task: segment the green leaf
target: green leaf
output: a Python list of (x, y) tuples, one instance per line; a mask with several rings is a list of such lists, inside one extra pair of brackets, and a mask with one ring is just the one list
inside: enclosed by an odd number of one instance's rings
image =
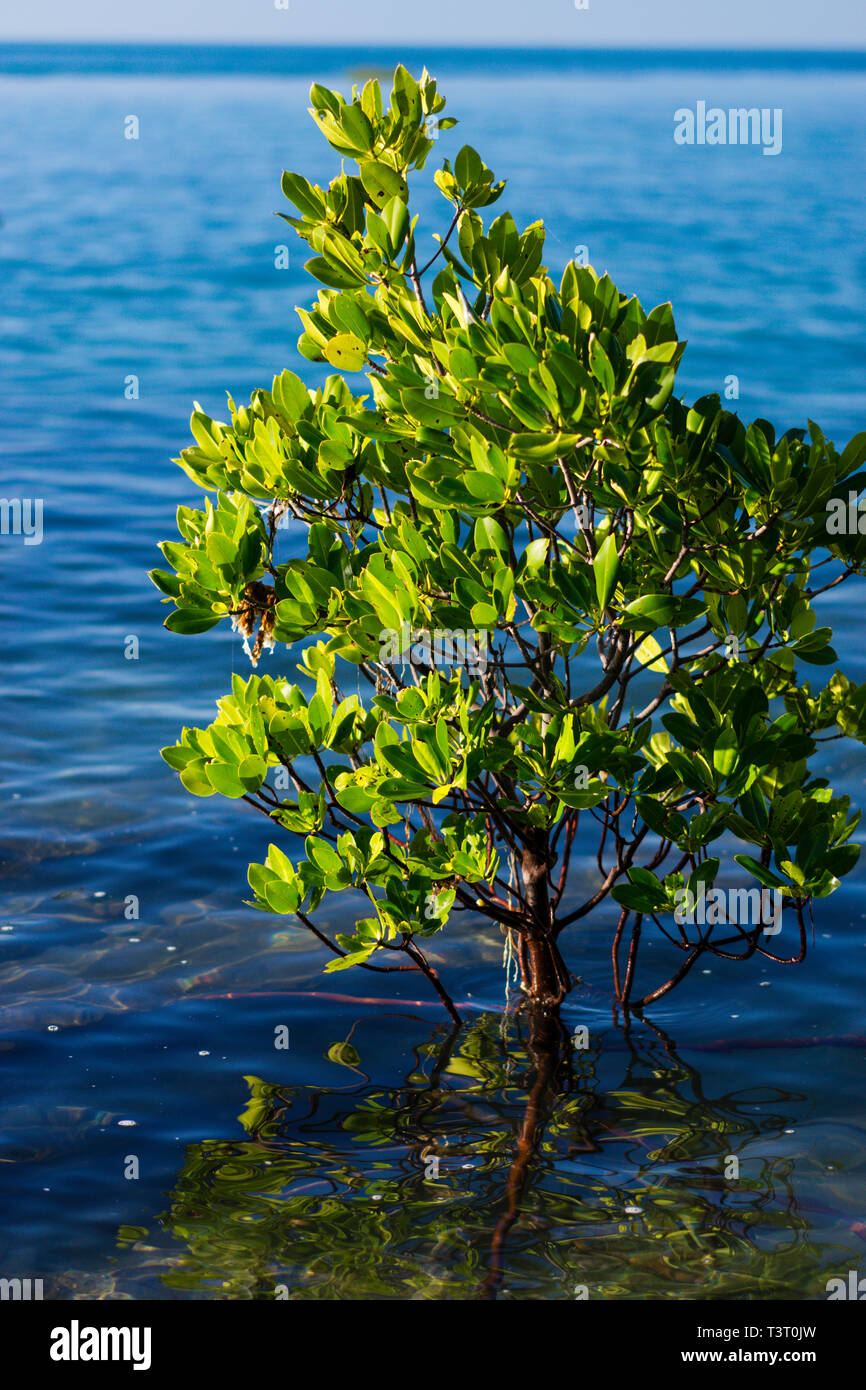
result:
[(158, 569), (149, 570), (149, 578), (160, 591), (175, 599), (179, 596), (180, 580), (175, 574)]
[(727, 777), (734, 769), (738, 760), (739, 748), (737, 737), (733, 729), (723, 728), (716, 741), (713, 748), (713, 766), (722, 776)]
[(635, 663), (639, 666), (645, 666), (649, 671), (666, 673), (669, 668), (667, 660), (659, 643), (652, 635), (647, 635), (635, 650)]
[(343, 106), (340, 112), (339, 122), (344, 133), (359, 151), (368, 151), (372, 149), (374, 141), (373, 129), (361, 107), (353, 104)]
[(408, 187), (405, 181), (397, 171), (386, 164), (376, 161), (364, 161), (360, 166), (360, 177), (366, 193), (374, 204), (381, 209), (395, 196), (405, 202), (408, 195)]
[(769, 869), (756, 861), (751, 856), (744, 854), (735, 854), (734, 858), (737, 863), (749, 870), (760, 883), (770, 888), (782, 888), (787, 886), (786, 881)]
[(205, 797), (214, 795), (216, 790), (209, 779), (205, 774), (204, 767), (200, 761), (182, 769), (179, 774), (181, 782), (186, 790), (199, 797)]
[[(326, 1053), (327, 1060), (354, 1070), (358, 1070), (360, 1063), (360, 1056), (357, 1050), (347, 1041), (333, 1043)], [(366, 952), (359, 952), (358, 954), (366, 954)]]
[(164, 625), (171, 632), (185, 635), (201, 633), (215, 626), (220, 620), (220, 615), (215, 615), (211, 609), (178, 608), (166, 618)]
[(368, 812), (376, 798), (376, 794), (371, 790), (357, 786), (348, 786), (337, 792), (337, 800), (343, 808), (353, 814), (360, 815)]
[(295, 424), (310, 404), (309, 392), (300, 378), (286, 368), (280, 375), (275, 377), (272, 386), (272, 397), (275, 405), (291, 424)]
[(697, 902), (712, 886), (719, 871), (720, 862), (718, 858), (708, 858), (695, 869), (688, 881), (687, 887)]
[(621, 625), (625, 628), (646, 632), (662, 626), (687, 626), (705, 611), (703, 603), (694, 599), (682, 599), (670, 594), (660, 593), (650, 593), (630, 602), (626, 607), (622, 616)]
[(590, 339), (589, 352), (590, 369), (593, 375), (600, 383), (608, 396), (613, 396), (616, 388), (615, 375), (611, 362), (601, 343), (597, 337), (593, 335)]
[(527, 573), (538, 573), (545, 564), (550, 544), (546, 538), (540, 538), (533, 541), (527, 546), (523, 556), (523, 567)]
[(210, 762), (206, 765), (205, 770), (207, 778), (215, 790), (225, 797), (232, 799), (238, 799), (246, 793), (247, 789), (241, 781), (236, 770), (223, 763)]
[(362, 369), (366, 360), (367, 350), (365, 344), (352, 333), (344, 333), (337, 335), (329, 341), (325, 349), (326, 358), (330, 364), (344, 371), (356, 372)]
[(469, 188), (483, 178), (485, 167), (478, 153), (470, 146), (466, 145), (461, 148), (456, 157), (454, 164), (454, 172), (462, 188)]
[(507, 556), (509, 548), (508, 540), (500, 523), (490, 516), (479, 517), (475, 524), (474, 537), (475, 550), (495, 551)]
[(629, 884), (618, 885), (611, 889), (611, 896), (623, 907), (639, 913), (650, 913), (657, 910), (666, 899), (663, 893), (661, 903), (657, 895), (644, 886)]
[(475, 470), (464, 474), (463, 481), (467, 489), (474, 497), (480, 501), (498, 506), (505, 500), (507, 489), (501, 480), (486, 472)]
[(329, 961), (324, 968), (325, 973), (330, 974), (350, 968), (354, 965), (362, 963), (367, 960), (375, 948), (371, 947), (348, 954), (341, 958), (336, 958)]
[(619, 568), (616, 536), (611, 532), (600, 547), (593, 561), (593, 569), (599, 606), (602, 611), (606, 608), (614, 588)]
[(249, 755), (240, 762), (237, 771), (237, 777), (247, 792), (254, 792), (259, 790), (267, 775), (267, 767), (264, 759), (256, 755)]

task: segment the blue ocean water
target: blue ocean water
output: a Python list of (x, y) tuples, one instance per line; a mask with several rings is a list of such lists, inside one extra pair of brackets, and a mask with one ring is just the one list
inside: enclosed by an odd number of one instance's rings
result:
[[(240, 1137), (246, 1074), (305, 1089), (343, 1087), (352, 1077), (325, 1055), (361, 1019), (357, 1044), (372, 1086), (394, 1087), (438, 1021), (426, 1001), (407, 1019), (362, 1003), (373, 977), (338, 976), (344, 1000), (316, 1001), (322, 960), (289, 925), (244, 907), (246, 863), (266, 850), (259, 819), (223, 799), (192, 800), (157, 755), (184, 725), (208, 720), (233, 671), (249, 670), (236, 638), (222, 630), (189, 640), (164, 632), (158, 596), (145, 577), (180, 505), (201, 500), (171, 459), (185, 443), (192, 399), (219, 417), (227, 389), (239, 401), (288, 365), (316, 383), (324, 373), (298, 358), (296, 306), (312, 298), (303, 249), (273, 213), (285, 209), (278, 184), (284, 167), (325, 183), (340, 167), (305, 111), (310, 80), (345, 89), (368, 69), (428, 62), (461, 125), (439, 141), (443, 157), (470, 142), (509, 186), (503, 201), (520, 224), (544, 217), (550, 270), (558, 274), (577, 247), (647, 306), (671, 298), (687, 348), (678, 389), (692, 398), (738, 379), (740, 414), (770, 418), (780, 430), (813, 419), (840, 445), (864, 426), (866, 258), (862, 235), (866, 132), (862, 54), (599, 54), (131, 49), (0, 46), (0, 341), (2, 496), (43, 499), (43, 543), (0, 537), (0, 607), (3, 623), (0, 980), (4, 1090), (0, 1111), (0, 1273), (53, 1278), (55, 1297), (82, 1291), (166, 1297), (184, 1245), (157, 1221), (194, 1146)], [(693, 977), (653, 1014), (713, 1095), (741, 1108), (772, 1109), (771, 1135), (757, 1126), (749, 1156), (785, 1166), (790, 1216), (749, 1237), (767, 1249), (799, 1218), (808, 1222), (820, 1269), (843, 1273), (862, 1251), (865, 938), (861, 866), (818, 912), (814, 950), (800, 969), (713, 962), (712, 978)], [(784, 149), (681, 147), (673, 142), (674, 111), (697, 103), (782, 108)], [(566, 946), (569, 962), (588, 983), (565, 1013), (611, 1031), (599, 1061), (599, 1087), (614, 1090), (623, 1062), (609, 1012), (609, 916), (581, 924)], [(442, 955), (461, 991), (492, 1009), (502, 1008), (501, 937), (473, 926)], [(866, 680), (862, 583), (821, 600), (849, 676)], [(866, 777), (864, 750), (832, 744), (825, 768), (858, 800)], [(444, 203), (421, 176), (413, 190), (424, 242), (448, 223)], [(522, 1270), (522, 1297), (564, 1297), (554, 1261)], [(605, 1150), (609, 1171), (627, 1186), (635, 1164), (628, 1151)], [(143, 1227), (149, 1236), (117, 1250), (118, 1227)], [(293, 1040), (288, 1054), (274, 1050), (274, 1028), (286, 1024)], [(824, 1277), (795, 1284), (799, 1296), (820, 1296)], [(138, 1181), (122, 1175), (128, 1154), (142, 1160)], [(139, 139), (123, 138), (128, 116), (138, 117)], [(187, 1291), (207, 1295), (215, 1286), (204, 1276)], [(139, 399), (124, 398), (128, 377), (138, 377)], [(289, 244), (289, 269), (276, 269), (281, 244)], [(695, 1134), (707, 1122), (693, 1094)]]

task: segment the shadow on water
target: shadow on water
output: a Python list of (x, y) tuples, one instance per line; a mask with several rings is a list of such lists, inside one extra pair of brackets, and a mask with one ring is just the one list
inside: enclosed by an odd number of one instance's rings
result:
[[(401, 1084), (388, 1088), (371, 1083), (350, 1037), (328, 1054), (346, 1068), (346, 1087), (292, 1087), (249, 1076), (250, 1102), (239, 1119), (245, 1135), (191, 1144), (159, 1224), (174, 1241), (162, 1285), (198, 1297), (323, 1299), (666, 1298), (824, 1298), (825, 1278), (849, 1258), (839, 1244), (816, 1241), (796, 1184), (795, 1161), (782, 1136), (809, 1106), (804, 1094), (753, 1086), (718, 1096), (705, 1094), (701, 1074), (678, 1055), (674, 1042), (656, 1027), (635, 1020), (581, 1047), (554, 1012), (505, 1016), (485, 1014), (463, 1028), (436, 1029), (413, 1048), (414, 1064)], [(618, 1084), (601, 1078), (603, 1052), (607, 1072), (614, 1043)]]

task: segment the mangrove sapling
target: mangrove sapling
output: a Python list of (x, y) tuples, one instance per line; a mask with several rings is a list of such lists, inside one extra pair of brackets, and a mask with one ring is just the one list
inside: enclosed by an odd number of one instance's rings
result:
[[(482, 220), (505, 187), (468, 145), (433, 175), (450, 211), (434, 254), (422, 255), (408, 185), (449, 125), (434, 79), (398, 68), (388, 106), (374, 80), (348, 99), (314, 84), (311, 114), (344, 165), (324, 190), (294, 172), (282, 176), (292, 213), (280, 213), (313, 252), (305, 267), (321, 286), (313, 306), (301, 310), (300, 355), (336, 370), (312, 388), (287, 369), (221, 424), (196, 406), (180, 467), (209, 494), (202, 509), (178, 509), (179, 539), (161, 546), (170, 567), (151, 576), (173, 607), (165, 626), (186, 635), (229, 621), (243, 632), (253, 667), (275, 643), (274, 674), (236, 675), (208, 728), (187, 730), (163, 755), (191, 794), (241, 799), (268, 819), (275, 842), (248, 873), (256, 907), (294, 918), (333, 956), (326, 970), (423, 971), (453, 1015), (456, 1009), (424, 952), (457, 914), (472, 914), (509, 932), (528, 999), (554, 1005), (571, 987), (563, 933), (611, 898), (621, 910), (611, 944), (616, 995), (627, 1008), (664, 996), (705, 954), (795, 962), (806, 956), (806, 913), (855, 866), (857, 815), (812, 764), (823, 739), (866, 738), (866, 690), (836, 671), (820, 689), (802, 676), (805, 666), (821, 676), (838, 661), (813, 600), (864, 569), (866, 536), (826, 524), (835, 497), (862, 490), (866, 433), (838, 451), (814, 423), (778, 435), (764, 419), (745, 426), (713, 393), (688, 406), (673, 394), (683, 349), (669, 303), (648, 312), (591, 267), (568, 264), (557, 286), (543, 263), (543, 223), (520, 230), (508, 212)], [(648, 927), (668, 940), (681, 962), (669, 977), (637, 990), (638, 947)], [(352, 929), (332, 936), (314, 920), (326, 897), (351, 892), (367, 902)], [(572, 850), (595, 830), (597, 880), (570, 874)], [(750, 912), (733, 911), (725, 882), (745, 886)], [(294, 648), (300, 682), (285, 678), (285, 649)]]

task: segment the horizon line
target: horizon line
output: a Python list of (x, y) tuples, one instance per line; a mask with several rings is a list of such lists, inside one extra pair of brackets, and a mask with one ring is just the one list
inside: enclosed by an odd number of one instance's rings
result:
[(375, 51), (383, 48), (422, 47), (442, 52), (465, 51), (581, 54), (586, 52), (629, 53), (717, 53), (721, 52), (789, 55), (810, 53), (848, 55), (866, 53), (866, 41), (861, 47), (842, 42), (819, 45), (805, 43), (784, 47), (758, 43), (749, 44), (709, 43), (694, 45), (671, 42), (655, 44), (618, 44), (607, 41), (577, 43), (529, 42), (518, 40), (491, 45), (482, 40), (448, 43), (420, 38), (346, 41), (337, 42), (309, 39), (278, 43), (267, 40), (246, 39), (242, 40), (217, 38), (205, 41), (196, 39), (170, 37), (158, 39), (129, 37), (119, 38), (5, 38), (0, 35), (0, 47), (64, 47), (149, 48), (180, 47), (197, 49), (218, 48), (268, 49), (274, 51), (296, 51), (300, 49), (360, 50)]

